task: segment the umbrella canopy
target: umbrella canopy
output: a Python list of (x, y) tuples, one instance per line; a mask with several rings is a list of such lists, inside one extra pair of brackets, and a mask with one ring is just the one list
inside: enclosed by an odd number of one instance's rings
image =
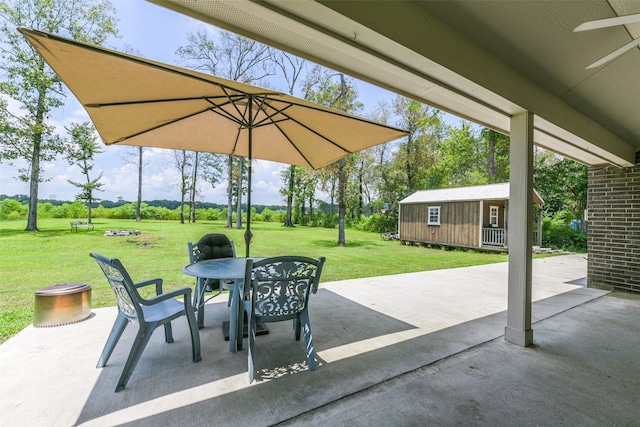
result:
[[(316, 169), (332, 163), (354, 152), (403, 137), (407, 132), (334, 109), (278, 92), (142, 58), (32, 29), (20, 28), (21, 32), (62, 80), (85, 108), (105, 144), (131, 145), (216, 153), (268, 160)], [(247, 220), (247, 257), (249, 253), (250, 216)], [(250, 180), (247, 203), (250, 214)]]

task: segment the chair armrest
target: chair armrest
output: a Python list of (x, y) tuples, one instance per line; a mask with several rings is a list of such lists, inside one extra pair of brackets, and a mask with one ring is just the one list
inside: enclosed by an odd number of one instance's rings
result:
[(319, 257), (318, 260), (317, 270), (316, 270), (314, 279), (311, 290), (312, 290), (313, 295), (317, 293), (324, 264), (326, 262), (326, 258), (324, 257)]
[(173, 298), (179, 296), (184, 296), (185, 304), (190, 303), (191, 299), (192, 289), (187, 287), (184, 287), (165, 293), (156, 296), (148, 299), (141, 298), (141, 303), (144, 305), (153, 305), (159, 302)]
[(156, 295), (158, 295), (162, 294), (162, 287), (163, 279), (161, 278), (152, 278), (154, 279), (150, 279), (136, 283), (133, 285), (137, 288), (139, 288), (153, 284), (156, 284)]

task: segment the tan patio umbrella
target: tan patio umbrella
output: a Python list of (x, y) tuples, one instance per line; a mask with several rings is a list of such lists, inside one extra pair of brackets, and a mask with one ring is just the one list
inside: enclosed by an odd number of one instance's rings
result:
[[(85, 108), (105, 144), (131, 145), (217, 153), (268, 160), (316, 169), (330, 164), (351, 153), (406, 136), (406, 132), (289, 95), (146, 59), (32, 29), (18, 29), (52, 68)], [(249, 160), (246, 240), (248, 257), (251, 237), (250, 225), (251, 165)]]

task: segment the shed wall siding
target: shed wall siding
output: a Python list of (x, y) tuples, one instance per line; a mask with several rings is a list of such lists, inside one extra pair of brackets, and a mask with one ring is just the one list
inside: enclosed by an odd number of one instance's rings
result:
[[(478, 247), (479, 225), (480, 220), (479, 213), (480, 202), (444, 202), (440, 203), (418, 204), (402, 204), (399, 231), (399, 238), (403, 240), (455, 246)], [(427, 225), (428, 219), (428, 206), (440, 206), (440, 225)]]

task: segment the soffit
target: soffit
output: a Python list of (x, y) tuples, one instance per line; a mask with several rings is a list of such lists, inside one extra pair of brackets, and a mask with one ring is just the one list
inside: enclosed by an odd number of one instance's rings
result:
[(155, 3), (282, 49), (505, 133), (509, 133), (510, 117), (527, 109), (535, 114), (534, 137), (537, 145), (587, 164), (610, 163), (626, 166), (633, 163), (634, 152), (640, 149), (640, 122), (635, 106), (640, 98), (640, 81), (634, 78), (640, 68), (640, 51), (635, 49), (600, 69), (584, 70), (585, 66), (630, 40), (632, 36), (628, 30), (612, 29), (613, 36), (599, 34), (573, 33), (573, 28), (583, 21), (631, 13), (640, 3), (623, 1), (616, 2), (617, 13), (608, 2), (559, 2), (553, 1), (509, 2), (477, 1), (418, 2), (406, 1), (382, 2), (345, 2), (301, 0), (291, 1), (227, 1), (151, 0)]

